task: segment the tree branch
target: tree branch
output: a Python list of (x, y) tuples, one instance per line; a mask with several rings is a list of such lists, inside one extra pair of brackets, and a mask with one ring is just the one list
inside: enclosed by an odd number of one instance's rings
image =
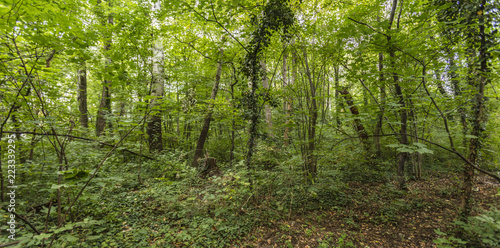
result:
[[(43, 136), (60, 136), (64, 137), (71, 138), (88, 141), (92, 142), (96, 142), (102, 145), (110, 147), (114, 147), (115, 145), (84, 137), (80, 137), (71, 135), (64, 134), (44, 133), (39, 133), (28, 131), (21, 131), (17, 132), (13, 131), (5, 131), (2, 133), (19, 134), (27, 134)], [(145, 155), (141, 155), (133, 151), (126, 149), (122, 149), (120, 150), (125, 151), (134, 155), (143, 157), (147, 158), (151, 160), (156, 160), (153, 158)]]
[(36, 232), (37, 234), (41, 234), (30, 222), (18, 214), (14, 211), (8, 211), (8, 210), (3, 207), (5, 206), (0, 206), (1, 209), (5, 210), (5, 211), (13, 214), (18, 218), (20, 219), (29, 226), (30, 226), (32, 230)]
[[(428, 140), (411, 134), (407, 134), (407, 136), (413, 137), (419, 140), (421, 140), (428, 143), (454, 154), (457, 156), (466, 163), (478, 171), (483, 173), (495, 179), (500, 183), (500, 176), (497, 175), (491, 172), (485, 170), (479, 167), (470, 161), (457, 151)], [(332, 145), (331, 149), (332, 149), (343, 141), (356, 138), (358, 137), (348, 137), (350, 138), (345, 138), (340, 140), (336, 143)], [(391, 136), (400, 136), (400, 134), (385, 134), (383, 135), (376, 135), (376, 136), (380, 137)], [(370, 135), (369, 137), (375, 137), (375, 135)]]
[(348, 18), (348, 19), (359, 24), (367, 26), (367, 27), (376, 32), (387, 37), (389, 37), (388, 35), (379, 31), (372, 27), (368, 24), (355, 20), (349, 17)]

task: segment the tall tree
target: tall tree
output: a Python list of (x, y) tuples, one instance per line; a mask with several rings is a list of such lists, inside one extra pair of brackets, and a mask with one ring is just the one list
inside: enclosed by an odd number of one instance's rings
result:
[[(389, 47), (389, 54), (391, 58), (392, 75), (394, 83), (395, 91), (398, 100), (401, 126), (400, 124), (400, 144), (406, 146), (409, 144), (407, 132), (407, 125), (408, 119), (407, 115), (405, 98), (403, 94), (401, 84), (400, 86), (399, 78), (395, 64), (396, 60), (395, 50), (392, 46), (392, 36), (387, 35), (387, 40)], [(405, 165), (408, 159), (409, 153), (407, 152), (400, 152), (397, 170), (399, 186), (404, 189), (406, 188), (405, 169)], [(396, 10), (398, 4), (398, 0), (393, 0), (391, 11), (390, 13), (388, 30), (390, 31), (393, 24)], [(399, 30), (399, 19), (398, 17), (397, 27)]]
[[(164, 60), (164, 55), (162, 42), (160, 36), (155, 36), (155, 32), (153, 31), (153, 45), (152, 67), (151, 97), (149, 105), (151, 112), (147, 121), (147, 130), (149, 147), (150, 151), (162, 152), (163, 148), (162, 127), (162, 116), (160, 107), (164, 92), (165, 79), (163, 62)], [(152, 22), (153, 30), (160, 24), (156, 16), (156, 15), (160, 10), (162, 2), (158, 1), (152, 4), (152, 16), (153, 14)]]
[(88, 119), (87, 98), (87, 71), (86, 64), (84, 60), (82, 60), (79, 66), (80, 66), (78, 70), (78, 90), (77, 99), (79, 104), (80, 120), (80, 125), (84, 128), (88, 128)]
[[(107, 119), (111, 113), (111, 94), (110, 90), (112, 82), (109, 78), (110, 74), (104, 72), (105, 78), (103, 82), (100, 99), (99, 106), (96, 119), (96, 135), (101, 136), (106, 128), (106, 124), (108, 123), (108, 127), (110, 127), (110, 123)], [(106, 59), (106, 64), (105, 68), (107, 69), (112, 62), (109, 54), (111, 48), (112, 40), (112, 36), (111, 32), (106, 30), (105, 38), (104, 43), (104, 51)], [(100, 17), (107, 19), (102, 23), (106, 28), (113, 25), (113, 17), (111, 13), (106, 17)], [(101, 12), (103, 7), (101, 1), (97, 1)], [(111, 4), (108, 2), (109, 6)]]
[(303, 52), (305, 67), (306, 75), (309, 83), (311, 98), (311, 103), (309, 111), (310, 113), (310, 121), (308, 129), (308, 148), (306, 162), (306, 170), (309, 174), (310, 177), (315, 178), (317, 171), (317, 160), (315, 154), (314, 155), (315, 145), (316, 127), (318, 115), (318, 109), (316, 95), (316, 86), (313, 81), (310, 70), (307, 55), (305, 48), (303, 48)]
[[(268, 133), (270, 137), (273, 137), (273, 133), (272, 128), (273, 127), (272, 122), (272, 114), (270, 105), (266, 102), (264, 107), (265, 113), (265, 117), (267, 125)], [(262, 83), (263, 87), (266, 92), (266, 94), (269, 94), (270, 84), (269, 86), (269, 81), (267, 76), (267, 72), (266, 63), (262, 60), (261, 59), (260, 64), (262, 68)]]
[[(473, 67), (471, 70), (474, 75), (469, 75), (469, 84), (474, 88), (474, 95), (472, 101), (472, 111), (471, 132), (472, 138), (470, 139), (468, 159), (473, 165), (479, 162), (481, 146), (481, 141), (484, 130), (483, 126), (485, 122), (485, 87), (489, 80), (489, 73), (488, 64), (490, 55), (488, 51), (492, 44), (484, 27), (490, 22), (486, 17), (486, 0), (481, 0), (478, 6), (475, 2), (467, 3), (469, 12), (466, 21), (470, 24), (478, 23), (477, 28), (473, 25), (468, 26), (466, 33), (468, 41), (468, 48), (470, 51), (469, 56), (474, 56), (469, 60), (474, 62), (469, 64), (469, 67)], [(466, 163), (464, 170), (464, 179), (462, 199), (462, 208), (461, 217), (465, 220), (469, 217), (472, 210), (471, 198), (474, 181), (474, 168)], [(474, 57), (476, 46), (478, 50), (478, 54), (477, 58)]]
[(210, 123), (212, 118), (213, 109), (218, 90), (221, 77), (222, 70), (223, 48), (220, 49), (220, 54), (216, 72), (215, 81), (211, 92), (210, 101), (208, 105), (207, 113), (204, 120), (203, 124), (196, 146), (195, 152), (193, 158), (192, 165), (197, 168), (198, 165), (198, 161), (203, 155), (203, 150), (205, 142), (207, 138), (210, 127)]

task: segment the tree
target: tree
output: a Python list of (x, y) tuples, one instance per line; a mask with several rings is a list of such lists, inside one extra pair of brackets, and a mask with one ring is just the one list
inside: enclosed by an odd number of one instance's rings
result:
[(80, 125), (84, 128), (88, 128), (88, 119), (87, 98), (87, 69), (85, 64), (85, 60), (80, 63), (80, 67), (78, 70), (78, 98), (80, 117)]
[[(151, 91), (151, 98), (149, 106), (151, 110), (150, 116), (147, 123), (148, 124), (147, 129), (148, 139), (150, 151), (162, 152), (163, 148), (162, 127), (162, 121), (160, 108), (162, 99), (164, 92), (164, 77), (165, 79), (163, 64), (164, 57), (163, 50), (163, 46), (160, 38), (156, 37), (154, 40), (152, 62), (152, 79), (150, 93)], [(152, 10), (153, 17), (152, 26), (156, 27), (159, 23), (155, 15), (160, 11), (161, 5), (160, 7), (161, 1), (153, 3)]]
[[(214, 85), (213, 86), (210, 97), (210, 100), (207, 111), (199, 137), (196, 146), (195, 154), (194, 154), (192, 163), (193, 167), (198, 167), (198, 161), (203, 155), (203, 150), (206, 139), (207, 139), (213, 112), (214, 104), (217, 94), (221, 77), (222, 70), (223, 56), (223, 50), (224, 49), (220, 48), (220, 54), (218, 62)], [(223, 38), (223, 43), (224, 43), (225, 38)]]
[[(110, 90), (112, 82), (109, 78), (111, 76), (107, 73), (104, 73), (105, 77), (102, 84), (102, 90), (100, 96), (99, 108), (98, 108), (96, 120), (96, 135), (101, 136), (105, 130), (106, 126), (111, 127), (111, 122), (106, 120), (110, 117), (112, 111), (111, 106), (111, 94)], [(106, 58), (106, 62), (105, 71), (112, 62), (109, 56), (110, 51), (112, 42), (112, 35), (110, 31), (106, 30), (104, 36), (104, 43), (103, 47)], [(106, 29), (113, 24), (113, 14), (111, 13), (107, 16), (100, 17), (103, 19), (102, 24)], [(103, 5), (101, 1), (98, 1), (98, 11), (102, 11)], [(108, 5), (112, 6), (111, 5), (108, 1)]]

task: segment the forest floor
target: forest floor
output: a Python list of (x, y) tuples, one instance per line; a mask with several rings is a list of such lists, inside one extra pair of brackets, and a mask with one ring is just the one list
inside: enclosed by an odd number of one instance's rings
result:
[[(446, 178), (434, 176), (423, 180), (409, 182), (409, 191), (405, 192), (396, 190), (395, 182), (387, 184), (368, 184), (350, 183), (345, 193), (353, 197), (347, 206), (331, 210), (319, 210), (311, 212), (293, 213), (279, 221), (272, 221), (266, 226), (257, 227), (253, 232), (249, 234), (241, 244), (247, 247), (394, 247), (435, 247), (433, 240), (439, 237), (435, 230), (439, 230), (445, 233), (452, 233), (454, 227), (453, 223), (457, 216), (460, 204), (460, 195), (458, 190), (459, 178)], [(474, 214), (500, 205), (499, 185), (485, 177), (479, 177), (474, 188), (475, 209)]]

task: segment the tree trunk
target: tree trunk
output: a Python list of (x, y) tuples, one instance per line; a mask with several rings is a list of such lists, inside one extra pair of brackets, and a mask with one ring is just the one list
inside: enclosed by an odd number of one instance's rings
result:
[[(489, 71), (487, 66), (488, 60), (487, 47), (484, 21), (484, 14), (479, 14), (478, 20), (479, 24), (479, 35), (480, 37), (479, 56), (478, 60), (480, 64), (479, 73), (479, 78), (473, 77), (471, 82), (476, 91), (474, 96), (472, 110), (473, 114), (472, 123), (472, 130), (471, 134), (475, 137), (470, 139), (468, 160), (474, 164), (477, 164), (480, 155), (481, 143), (481, 138), (483, 131), (483, 125), (485, 121), (485, 117), (484, 113), (485, 109), (484, 102), (484, 94), (485, 86), (487, 83), (487, 75)], [(472, 208), (472, 190), (474, 183), (474, 171), (473, 167), (469, 165), (465, 165), (464, 172), (464, 179), (462, 197), (462, 210), (460, 216), (465, 221), (470, 215)], [(486, 2), (485, 0), (481, 0), (481, 3), (478, 12), (483, 13)], [(475, 66), (474, 62), (468, 66)]]
[(303, 47), (303, 51), (306, 73), (308, 79), (311, 93), (311, 97), (310, 116), (310, 126), (308, 129), (308, 149), (306, 161), (306, 170), (311, 178), (315, 178), (317, 171), (317, 163), (316, 158), (314, 154), (315, 146), (315, 140), (316, 126), (318, 114), (318, 110), (316, 100), (316, 87), (312, 80), (311, 74), (309, 68), (306, 50)]
[(336, 114), (336, 118), (337, 128), (340, 128), (342, 123), (340, 117), (341, 110), (343, 107), (343, 102), (341, 98), (340, 93), (339, 76), (339, 66), (337, 65), (334, 66), (335, 80), (335, 100)]
[[(164, 57), (163, 50), (163, 46), (160, 39), (156, 37), (154, 44), (152, 62), (153, 69), (152, 73), (151, 96), (150, 107), (151, 112), (147, 122), (147, 131), (149, 147), (149, 151), (161, 152), (163, 149), (162, 126), (162, 113), (160, 107), (164, 92), (164, 72), (163, 63)], [(153, 15), (161, 9), (160, 2), (160, 1), (154, 3), (152, 9)], [(159, 25), (158, 21), (154, 17), (152, 23), (154, 28)]]
[[(407, 117), (406, 106), (404, 96), (401, 87), (399, 83), (399, 78), (396, 72), (395, 62), (396, 56), (393, 48), (389, 48), (389, 52), (391, 59), (391, 63), (392, 71), (396, 94), (398, 98), (399, 109), (401, 119), (400, 138), (400, 144), (404, 145), (408, 145), (407, 128)], [(405, 165), (408, 159), (408, 152), (400, 152), (397, 170), (398, 179), (399, 185), (401, 189), (406, 189), (405, 169)], [(395, 13), (397, 6), (397, 0), (393, 0), (391, 12), (389, 20), (389, 29), (390, 31), (393, 22)], [(387, 35), (387, 40), (390, 46), (392, 37)]]
[[(99, 136), (103, 135), (105, 130), (108, 117), (111, 113), (111, 95), (110, 90), (112, 81), (106, 78), (103, 83), (103, 87), (101, 93), (101, 98), (97, 114), (96, 121), (96, 135)], [(109, 51), (111, 47), (111, 37), (106, 37), (104, 48), (105, 52)], [(113, 18), (110, 14), (107, 23), (113, 25)], [(106, 63), (106, 68), (111, 62), (111, 60), (108, 56)], [(107, 126), (110, 127), (110, 125)]]
[(220, 55), (217, 68), (215, 80), (212, 90), (208, 107), (207, 113), (205, 117), (204, 122), (196, 147), (192, 163), (192, 166), (197, 167), (198, 165), (198, 159), (202, 158), (204, 145), (210, 128), (210, 123), (212, 118), (212, 114), (215, 100), (218, 92), (222, 69), (223, 50), (220, 48)]
[(340, 92), (344, 98), (347, 104), (352, 115), (356, 116), (355, 117), (354, 121), (356, 130), (361, 142), (362, 142), (365, 151), (369, 151), (368, 134), (365, 129), (364, 126), (359, 118), (359, 111), (357, 108), (354, 104), (352, 95), (351, 95), (348, 91), (346, 87)]
[[(451, 80), (453, 92), (455, 98), (460, 98), (462, 94), (461, 88), (459, 84), (460, 81), (457, 74), (453, 68), (455, 67), (455, 62), (452, 54), (451, 56), (450, 54), (449, 59), (450, 74), (449, 76)], [(462, 127), (463, 138), (463, 142), (462, 145), (467, 148), (467, 141), (465, 137), (468, 131), (467, 122), (465, 111), (465, 110), (461, 103), (458, 107), (458, 112), (460, 116), (460, 123)]]
[[(272, 125), (272, 114), (270, 105), (267, 102), (265, 105), (265, 119), (266, 119), (268, 135), (271, 137), (273, 137)], [(263, 88), (267, 91), (266, 94), (269, 94), (269, 90), (270, 88), (267, 75), (267, 71), (265, 62), (261, 60), (260, 63), (261, 66), (263, 71), (263, 76), (262, 80)]]
[(86, 128), (88, 128), (88, 119), (87, 98), (87, 78), (85, 61), (80, 62), (80, 68), (78, 71), (78, 92), (77, 99), (79, 104), (79, 108), (80, 116), (79, 118), (81, 127)]
[(374, 132), (375, 145), (376, 149), (376, 154), (377, 158), (381, 158), (381, 151), (380, 136), (382, 129), (383, 120), (384, 114), (386, 93), (385, 90), (385, 84), (383, 70), (383, 53), (379, 53), (378, 68), (379, 75), (380, 91), (380, 100), (381, 98), (380, 104), (382, 107), (377, 117), (377, 123)]
[[(290, 122), (290, 118), (289, 111), (290, 103), (289, 98), (285, 99), (283, 107), (284, 107), (285, 116), (285, 120), (284, 137), (284, 145), (286, 148), (289, 144), (289, 138), (288, 136), (289, 130), (288, 126)], [(284, 90), (287, 91), (288, 83), (287, 66), (287, 62), (288, 54), (286, 50), (286, 46), (287, 45), (283, 44), (283, 50), (284, 48), (283, 57), (283, 65), (282, 69), (283, 85)]]

